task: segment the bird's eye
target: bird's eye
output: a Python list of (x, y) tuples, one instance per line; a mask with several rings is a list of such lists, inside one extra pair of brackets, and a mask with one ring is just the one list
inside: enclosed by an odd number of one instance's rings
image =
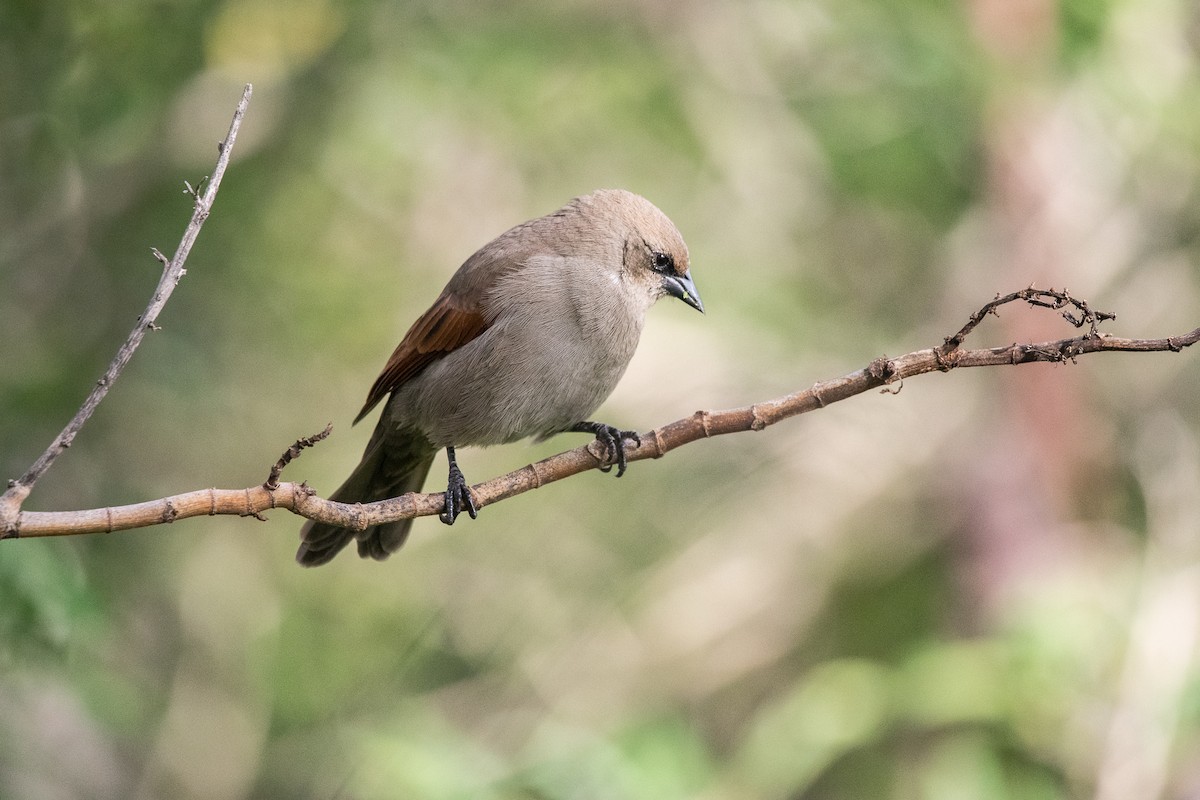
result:
[(656, 251), (653, 255), (653, 264), (656, 271), (664, 272), (669, 270), (674, 271), (674, 262), (673, 258), (670, 254)]

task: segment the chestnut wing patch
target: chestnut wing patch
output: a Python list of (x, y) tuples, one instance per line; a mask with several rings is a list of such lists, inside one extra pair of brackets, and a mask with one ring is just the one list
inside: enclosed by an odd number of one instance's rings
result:
[(414, 323), (395, 350), (371, 389), (363, 408), (354, 421), (356, 423), (369, 413), (382, 399), (416, 375), (429, 364), (473, 340), (486, 330), (488, 325), (482, 313), (476, 307), (468, 307), (461, 297), (443, 293), (429, 310)]

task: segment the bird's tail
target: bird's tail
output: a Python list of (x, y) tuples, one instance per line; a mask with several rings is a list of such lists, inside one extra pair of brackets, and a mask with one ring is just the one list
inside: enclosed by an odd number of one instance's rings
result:
[[(391, 498), (421, 489), (436, 453), (424, 435), (416, 431), (390, 429), (381, 420), (359, 464), (349, 478), (328, 498), (343, 503), (364, 503)], [(403, 545), (414, 521), (410, 518), (357, 531), (310, 520), (301, 529), (301, 543), (295, 558), (300, 565), (308, 567), (325, 564), (353, 540), (358, 539), (359, 556), (382, 561)]]

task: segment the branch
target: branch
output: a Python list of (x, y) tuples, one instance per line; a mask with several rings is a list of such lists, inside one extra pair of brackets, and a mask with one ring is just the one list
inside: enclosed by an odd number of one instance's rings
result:
[[(1074, 362), (1081, 356), (1104, 351), (1151, 352), (1177, 352), (1200, 341), (1200, 328), (1180, 336), (1157, 339), (1129, 339), (1102, 334), (1094, 326), (1114, 315), (1094, 311), (1064, 291), (1030, 289), (999, 297), (982, 307), (958, 333), (946, 339), (942, 346), (915, 351), (895, 358), (880, 357), (862, 369), (785, 396), (739, 408), (716, 411), (700, 411), (642, 435), (642, 444), (626, 449), (628, 461), (657, 458), (690, 442), (725, 434), (761, 430), (783, 420), (877, 388), (884, 389), (907, 378), (966, 367), (984, 367), (1047, 362)], [(0, 533), (0, 538), (30, 537), (97, 533), (148, 526), (195, 516), (225, 514), (259, 517), (265, 511), (279, 507), (311, 519), (358, 529), (406, 518), (438, 514), (443, 509), (444, 493), (412, 493), (379, 502), (352, 505), (323, 500), (305, 483), (276, 482), (284, 465), (323, 437), (325, 433), (296, 442), (273, 469), (266, 485), (234, 490), (206, 489), (134, 505), (74, 512), (22, 512), (12, 530)], [(999, 305), (1022, 300), (1033, 306), (1067, 311), (1063, 314), (1075, 327), (1089, 327), (1085, 335), (1053, 341), (962, 350), (961, 343), (988, 314), (994, 314)], [(604, 452), (594, 442), (541, 460), (471, 488), (479, 508), (583, 472), (606, 465)]]
[(61, 453), (71, 445), (76, 435), (98, 406), (132, 357), (147, 332), (159, 329), (155, 321), (178, 283), (186, 272), (184, 264), (203, 224), (209, 214), (224, 173), (238, 132), (252, 93), (252, 86), (248, 83), (237, 106), (226, 138), (218, 144), (219, 156), (213, 174), (199, 184), (206, 189), (202, 195), (185, 180), (185, 192), (194, 198), (193, 214), (173, 258), (169, 260), (156, 248), (151, 248), (152, 255), (163, 264), (163, 272), (151, 300), (103, 376), (98, 381), (74, 417), (23, 476), (8, 483), (7, 491), (0, 497), (0, 539), (18, 524), (20, 508), (38, 480), (50, 467)]

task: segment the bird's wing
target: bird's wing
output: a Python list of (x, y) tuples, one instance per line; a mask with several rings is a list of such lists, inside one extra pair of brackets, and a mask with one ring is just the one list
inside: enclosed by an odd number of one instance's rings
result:
[(545, 234), (538, 234), (542, 229), (553, 226), (561, 212), (515, 226), (472, 255), (458, 270), (430, 309), (416, 321), (405, 335), (372, 387), (362, 410), (355, 419), (356, 423), (386, 396), (416, 375), (429, 364), (475, 339), (491, 325), (494, 316), (489, 311), (489, 290), (511, 272), (519, 269), (534, 255), (553, 250)]
[(369, 413), (382, 399), (418, 373), (429, 364), (473, 340), (487, 329), (488, 322), (471, 292), (467, 298), (449, 291), (449, 287), (428, 310), (413, 324), (395, 350), (371, 389), (363, 408), (355, 419), (355, 424)]

